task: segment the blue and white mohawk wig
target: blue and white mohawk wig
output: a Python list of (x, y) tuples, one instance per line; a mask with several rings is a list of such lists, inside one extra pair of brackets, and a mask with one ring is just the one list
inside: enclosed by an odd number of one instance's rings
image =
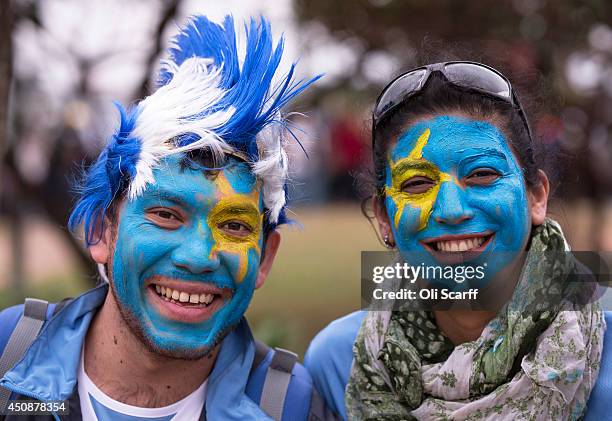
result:
[(238, 54), (234, 19), (227, 15), (222, 25), (214, 23), (201, 15), (192, 19), (173, 40), (168, 59), (163, 61), (157, 90), (128, 111), (118, 104), (121, 121), (120, 126), (94, 164), (87, 172), (79, 191), (79, 199), (70, 217), (69, 226), (72, 231), (83, 223), (87, 246), (99, 240), (95, 232), (96, 225), (102, 221), (113, 200), (126, 192), (129, 200), (139, 196), (149, 184), (154, 184), (153, 170), (164, 156), (206, 148), (217, 154), (236, 154), (251, 163), (254, 174), (262, 181), (263, 202), (267, 210), (266, 222), (272, 226), (285, 222), (284, 210), (286, 205), (285, 186), (288, 174), (288, 160), (284, 147), (286, 123), (281, 114), (280, 109), (320, 77), (305, 81), (293, 81), (295, 62), (277, 85), (272, 82), (281, 61), (284, 43), (282, 37), (274, 47), (270, 23), (262, 17), (259, 22), (253, 19), (246, 26), (246, 53), (242, 61)]

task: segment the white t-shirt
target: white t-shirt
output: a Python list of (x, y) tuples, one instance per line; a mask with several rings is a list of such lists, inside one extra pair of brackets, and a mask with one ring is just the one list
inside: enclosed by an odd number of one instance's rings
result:
[(82, 351), (78, 376), (78, 390), (83, 421), (171, 421), (193, 421), (199, 419), (205, 401), (206, 387), (206, 381), (195, 391), (181, 400), (171, 405), (159, 408), (143, 408), (125, 404), (111, 398), (103, 392), (93, 383), (84, 370), (83, 353)]

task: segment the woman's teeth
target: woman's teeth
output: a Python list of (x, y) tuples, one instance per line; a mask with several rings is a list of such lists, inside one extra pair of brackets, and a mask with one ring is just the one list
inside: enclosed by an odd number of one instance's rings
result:
[(436, 242), (436, 246), (439, 251), (450, 252), (462, 252), (477, 248), (481, 246), (485, 241), (487, 237), (476, 237), (472, 238), (459, 240), (447, 241), (440, 241)]
[(186, 292), (176, 290), (155, 284), (155, 289), (157, 294), (164, 298), (168, 301), (172, 300), (176, 302), (195, 304), (202, 304), (207, 305), (211, 303), (214, 298), (214, 294), (190, 294)]

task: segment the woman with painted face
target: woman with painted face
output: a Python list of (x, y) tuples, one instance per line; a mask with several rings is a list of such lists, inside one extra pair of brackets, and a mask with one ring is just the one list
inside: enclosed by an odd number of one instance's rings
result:
[[(373, 111), (373, 151), (375, 192), (371, 198), (381, 237), (387, 247), (397, 251), (399, 260), (424, 267), (465, 265), (487, 267), (486, 275), (471, 282), (437, 279), (428, 284), (420, 276), (416, 288), (463, 291), (474, 287), (483, 293), (482, 310), (413, 307), (395, 301), (393, 310), (357, 312), (333, 322), (314, 339), (305, 358), (319, 392), (338, 413), (350, 420), (452, 419), (457, 420), (519, 420), (579, 419), (584, 415), (600, 369), (605, 328), (604, 315), (598, 304), (588, 300), (579, 304), (563, 293), (552, 298), (550, 291), (569, 291), (568, 280), (577, 269), (559, 225), (546, 217), (549, 184), (547, 176), (538, 164), (534, 141), (525, 114), (509, 81), (499, 72), (478, 62), (445, 62), (418, 68), (395, 78), (380, 95)], [(502, 296), (503, 289), (509, 291), (499, 306), (487, 308), (486, 297)]]

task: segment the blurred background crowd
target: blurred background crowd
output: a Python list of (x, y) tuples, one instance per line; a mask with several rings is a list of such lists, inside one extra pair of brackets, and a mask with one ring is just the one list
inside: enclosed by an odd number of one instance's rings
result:
[(382, 248), (368, 221), (361, 215), (360, 201), (368, 191), (367, 182), (355, 175), (369, 168), (369, 114), (378, 93), (395, 75), (422, 63), (457, 59), (481, 61), (498, 68), (512, 81), (527, 109), (533, 130), (542, 143), (549, 173), (557, 180), (551, 214), (561, 222), (576, 250), (612, 250), (612, 2), (605, 0), (486, 0), (469, 2), (456, 0), (131, 0), (0, 0), (0, 308), (21, 301), (25, 294), (55, 300), (84, 291), (95, 283), (94, 269), (80, 243), (65, 228), (72, 202), (71, 183), (80, 165), (87, 165), (97, 154), (118, 121), (112, 100), (128, 104), (146, 95), (154, 85), (156, 65), (171, 36), (190, 15), (203, 13), (216, 20), (231, 12), (238, 21), (264, 13), (272, 22), (274, 33), (286, 36), (286, 58), (298, 58), (301, 77), (324, 73), (325, 77), (291, 107), (296, 134), (307, 153), (295, 142), (291, 146), (292, 165), (291, 214), (298, 224), (283, 230), (284, 240), (269, 281), (257, 294), (249, 315), (258, 337), (302, 352), (313, 334), (332, 319), (359, 307), (360, 251)]

